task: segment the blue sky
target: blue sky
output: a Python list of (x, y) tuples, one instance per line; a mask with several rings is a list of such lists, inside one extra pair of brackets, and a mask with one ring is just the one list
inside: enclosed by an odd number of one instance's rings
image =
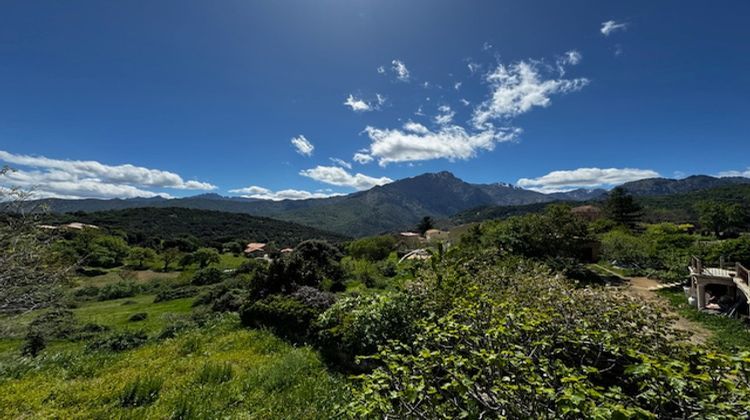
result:
[(425, 172), (449, 170), (468, 182), (507, 182), (544, 191), (607, 185), (657, 174), (673, 178), (695, 173), (750, 176), (748, 136), (750, 129), (750, 3), (742, 1), (715, 3), (704, 1), (409, 1), (397, 0), (233, 1), (181, 1), (74, 2), (6, 1), (0, 5), (0, 159), (17, 169), (4, 183), (35, 188), (40, 195), (66, 197), (186, 196), (206, 191), (279, 199), (346, 193)]

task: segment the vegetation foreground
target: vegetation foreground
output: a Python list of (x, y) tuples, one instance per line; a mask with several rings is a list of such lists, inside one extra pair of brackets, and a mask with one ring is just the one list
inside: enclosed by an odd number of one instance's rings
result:
[[(627, 272), (649, 272), (668, 281), (679, 277), (686, 258), (697, 252), (709, 262), (725, 256), (746, 263), (750, 258), (748, 237), (706, 241), (712, 231), (726, 231), (706, 223), (707, 233), (689, 233), (684, 225), (640, 225), (637, 204), (621, 192), (612, 193), (607, 218), (591, 221), (576, 215), (569, 207), (553, 205), (538, 213), (469, 226), (450, 246), (424, 237), (411, 240), (424, 247), (418, 258), (399, 258), (414, 244), (390, 235), (359, 239), (340, 247), (321, 240), (308, 240), (271, 257), (249, 258), (239, 255), (235, 238), (218, 248), (202, 247), (183, 238), (125, 238), (105, 229), (84, 228), (80, 231), (40, 231), (34, 222), (10, 218), (0, 237), (3, 248), (0, 278), (3, 282), (0, 353), (0, 418), (544, 418), (747, 418), (750, 413), (750, 352), (746, 351), (747, 331), (737, 320), (723, 319), (721, 328), (738, 336), (698, 345), (690, 342), (686, 332), (674, 328), (670, 309), (626, 293), (620, 286), (585, 268), (592, 242), (600, 243), (605, 261), (619, 261)], [(423, 234), (430, 230), (432, 220), (425, 218), (417, 229)], [(70, 260), (81, 261), (74, 276), (66, 270)]]

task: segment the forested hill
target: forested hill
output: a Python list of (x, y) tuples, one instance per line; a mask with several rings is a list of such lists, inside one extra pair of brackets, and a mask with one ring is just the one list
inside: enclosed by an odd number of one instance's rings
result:
[(87, 213), (81, 212), (61, 214), (52, 214), (45, 216), (44, 223), (57, 224), (76, 222), (91, 224), (110, 231), (120, 231), (128, 236), (129, 242), (147, 244), (151, 241), (181, 239), (188, 238), (201, 246), (218, 246), (229, 241), (250, 242), (272, 242), (280, 247), (291, 247), (305, 240), (312, 239), (323, 239), (335, 243), (347, 240), (346, 236), (333, 233), (295, 223), (244, 214), (182, 208), (137, 208)]
[[(649, 222), (661, 222), (665, 221), (681, 223), (697, 223), (699, 218), (697, 206), (702, 202), (716, 202), (730, 204), (738, 204), (750, 211), (750, 184), (740, 184), (730, 185), (682, 193), (675, 193), (664, 195), (656, 195), (636, 196), (636, 201), (643, 206), (643, 220)], [(548, 202), (516, 206), (487, 206), (471, 209), (457, 213), (450, 218), (450, 222), (456, 225), (494, 219), (504, 219), (508, 217), (538, 212), (542, 210), (552, 203)], [(601, 206), (604, 197), (601, 199), (584, 202), (558, 201), (553, 203), (566, 203), (573, 206), (589, 204)]]

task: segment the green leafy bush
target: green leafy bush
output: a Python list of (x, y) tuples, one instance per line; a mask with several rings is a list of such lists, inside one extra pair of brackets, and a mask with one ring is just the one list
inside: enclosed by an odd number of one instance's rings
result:
[(156, 295), (154, 299), (154, 303), (179, 299), (190, 297), (197, 295), (199, 291), (199, 289), (193, 286), (185, 285), (180, 285), (180, 286), (165, 288), (159, 291)]
[(191, 281), (193, 285), (201, 286), (206, 285), (210, 285), (215, 284), (220, 282), (224, 279), (224, 275), (221, 270), (215, 267), (208, 267), (199, 270), (195, 273)]
[(393, 236), (387, 235), (370, 237), (353, 241), (348, 245), (347, 250), (349, 255), (356, 259), (365, 259), (371, 261), (379, 261), (387, 258), (391, 251), (395, 250), (396, 246), (396, 242)]
[(140, 293), (140, 288), (138, 284), (133, 281), (127, 280), (122, 280), (115, 283), (108, 284), (101, 288), (97, 297), (97, 300), (102, 301), (119, 299), (127, 297), (132, 297)]
[(297, 341), (304, 341), (310, 337), (310, 328), (312, 323), (323, 310), (306, 305), (293, 297), (285, 295), (276, 294), (244, 305), (241, 310), (240, 315), (243, 325), (254, 327), (266, 327), (271, 329), (282, 337)]
[(103, 337), (98, 338), (88, 343), (86, 347), (87, 350), (92, 351), (103, 350), (117, 352), (128, 350), (138, 347), (146, 343), (148, 339), (146, 332), (141, 330), (128, 330), (111, 333)]
[(663, 309), (642, 303), (616, 290), (588, 287), (576, 288), (565, 279), (548, 277), (546, 267), (515, 270), (505, 264), (478, 266), (479, 271), (464, 273), (463, 288), (446, 291), (453, 296), (448, 311), (419, 319), (413, 338), (388, 341), (369, 361), (377, 367), (371, 374), (360, 377), (349, 412), (359, 417), (418, 418), (476, 418), (485, 417), (536, 418), (542, 413), (552, 418), (744, 418), (750, 405), (750, 352), (732, 357), (700, 350), (687, 343), (685, 333), (673, 329)]
[(327, 360), (344, 369), (367, 369), (367, 364), (358, 367), (355, 363), (355, 356), (370, 355), (376, 352), (379, 345), (383, 345), (390, 340), (400, 340), (409, 341), (414, 331), (414, 322), (424, 315), (420, 300), (414, 296), (406, 293), (394, 293), (365, 296), (344, 297), (319, 316), (314, 326), (317, 331), (317, 342), (323, 355)]

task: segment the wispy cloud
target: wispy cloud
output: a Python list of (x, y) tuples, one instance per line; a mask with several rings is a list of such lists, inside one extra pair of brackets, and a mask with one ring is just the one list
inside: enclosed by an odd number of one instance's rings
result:
[(577, 91), (586, 86), (590, 82), (585, 78), (567, 79), (550, 77), (546, 77), (543, 68), (533, 61), (520, 61), (514, 64), (506, 65), (500, 64), (491, 72), (485, 78), (491, 89), (490, 97), (475, 108), (473, 115), (473, 122), (477, 127), (481, 127), (492, 120), (499, 120), (511, 118), (527, 112), (536, 107), (548, 107), (551, 103), (551, 96), (555, 94), (564, 94)]
[(608, 20), (610, 21), (603, 22), (600, 31), (604, 36), (608, 36), (613, 33), (617, 31), (623, 31), (627, 29), (628, 23), (620, 23), (613, 20)]
[(18, 169), (6, 175), (0, 182), (13, 186), (25, 188), (33, 188), (37, 197), (84, 198), (115, 198), (152, 197), (158, 195), (168, 196), (169, 194), (150, 191), (151, 188), (161, 188), (181, 190), (213, 190), (217, 187), (209, 183), (184, 179), (176, 173), (126, 164), (120, 165), (109, 165), (94, 161), (67, 160), (55, 159), (45, 157), (14, 154), (6, 151), (0, 151), (0, 160)]
[(366, 112), (380, 109), (381, 106), (385, 104), (386, 100), (385, 96), (379, 94), (377, 92), (373, 101), (367, 101), (361, 98), (358, 98), (350, 94), (347, 98), (343, 104), (346, 106), (350, 107), (352, 111), (357, 112)]
[(545, 193), (560, 192), (568, 191), (580, 188), (590, 188), (607, 187), (641, 179), (659, 177), (659, 173), (655, 171), (646, 169), (622, 168), (579, 168), (574, 170), (560, 170), (551, 172), (543, 176), (536, 178), (522, 178), (517, 181), (517, 185), (521, 187)]
[(718, 174), (719, 177), (746, 177), (750, 178), (750, 167), (749, 167), (745, 170), (733, 170), (723, 171)]
[(228, 190), (232, 193), (237, 194), (245, 198), (251, 198), (263, 200), (281, 201), (282, 200), (300, 200), (316, 198), (324, 198), (341, 195), (340, 193), (322, 192), (311, 192), (303, 190), (288, 189), (275, 191), (259, 186), (252, 186), (243, 188)]
[(301, 135), (292, 138), (290, 142), (294, 147), (297, 153), (304, 156), (311, 156), (315, 148), (313, 144), (303, 135)]
[(451, 123), (456, 113), (449, 107), (451, 106), (443, 105), (438, 108), (439, 114), (436, 115), (434, 119), (436, 124), (443, 126)]
[(392, 182), (392, 179), (385, 177), (375, 178), (360, 173), (352, 174), (342, 168), (333, 166), (317, 166), (314, 168), (300, 171), (300, 175), (313, 179), (317, 181), (332, 185), (349, 187), (358, 190), (366, 190), (378, 185), (383, 185)]
[(410, 72), (402, 60), (394, 59), (392, 62), (392, 70), (396, 75), (397, 79), (405, 82), (410, 80)]
[(339, 158), (335, 158), (331, 157), (330, 160), (332, 162), (336, 165), (349, 169), (353, 168), (352, 167), (352, 165), (350, 163)]

